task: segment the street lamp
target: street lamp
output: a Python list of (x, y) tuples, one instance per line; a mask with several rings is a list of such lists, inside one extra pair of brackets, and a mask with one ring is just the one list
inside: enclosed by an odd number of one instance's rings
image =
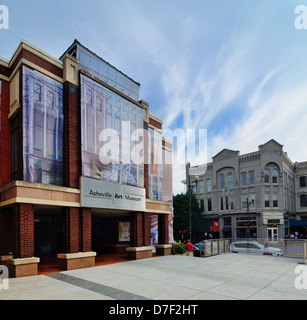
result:
[[(189, 239), (192, 243), (192, 217), (191, 208), (192, 198), (192, 194), (191, 189), (192, 191), (191, 180), (191, 176), (189, 173), (189, 182), (188, 186), (189, 194)], [(199, 178), (197, 175), (194, 177), (194, 181), (196, 185), (196, 189)]]
[(248, 238), (250, 238), (250, 220), (249, 211), (249, 207), (252, 205), (254, 205), (255, 201), (253, 197), (252, 200), (249, 202), (247, 197), (246, 202), (247, 207), (248, 223)]

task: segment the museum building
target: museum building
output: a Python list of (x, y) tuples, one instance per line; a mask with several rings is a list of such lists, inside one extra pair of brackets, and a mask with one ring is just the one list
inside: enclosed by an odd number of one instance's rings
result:
[(77, 39), (58, 60), (23, 39), (9, 61), (0, 57), (0, 103), (1, 107), (0, 158), (0, 257), (9, 267), (10, 275), (16, 277), (36, 274), (42, 258), (56, 258), (60, 266), (66, 270), (95, 266), (95, 260), (100, 253), (124, 252), (130, 260), (152, 257), (154, 244), (157, 255), (170, 255), (172, 236), (172, 142), (162, 136), (163, 121), (149, 111), (149, 103), (139, 99), (140, 84), (123, 73), (84, 46)]

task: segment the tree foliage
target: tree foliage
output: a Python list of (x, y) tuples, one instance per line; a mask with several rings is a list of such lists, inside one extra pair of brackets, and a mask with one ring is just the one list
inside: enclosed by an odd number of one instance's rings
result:
[[(175, 238), (179, 238), (179, 230), (185, 230), (188, 235), (189, 225), (189, 193), (184, 194), (182, 193), (177, 195), (173, 197), (174, 215), (174, 234)], [(194, 232), (201, 231), (203, 223), (203, 218), (199, 215), (201, 214), (201, 210), (199, 206), (199, 203), (194, 194), (192, 192), (191, 199), (191, 211), (192, 229), (192, 233)]]

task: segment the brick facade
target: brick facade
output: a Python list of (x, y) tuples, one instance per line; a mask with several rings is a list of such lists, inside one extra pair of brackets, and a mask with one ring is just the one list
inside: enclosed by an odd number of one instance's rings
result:
[(13, 227), (13, 252), (14, 258), (29, 258), (34, 256), (34, 212), (33, 205), (29, 204), (14, 204), (12, 209)]
[(10, 120), (8, 119), (8, 115), (10, 112), (10, 94), (9, 83), (2, 80), (1, 91), (1, 150), (0, 164), (1, 176), (1, 187), (11, 182), (11, 129)]
[[(12, 252), (15, 259), (24, 258), (31, 258), (40, 252), (37, 248), (40, 244), (34, 240), (34, 215), (51, 216), (55, 221), (55, 216), (62, 214), (63, 225), (59, 227), (62, 237), (62, 247), (63, 253), (71, 254), (91, 252), (92, 248), (92, 210), (80, 207), (80, 178), (82, 174), (81, 147), (81, 121), (80, 90), (78, 76), (79, 68), (76, 69), (76, 82), (66, 76), (66, 61), (54, 59), (27, 43), (22, 42), (10, 63), (0, 65), (0, 75), (6, 80), (17, 71), (19, 71), (19, 95), (18, 91), (18, 81), (13, 80), (11, 84), (7, 81), (1, 79), (1, 123), (0, 192), (1, 199), (0, 220), (0, 255), (7, 255)], [(46, 185), (24, 181), (23, 169), (23, 93), (23, 65), (35, 70), (40, 73), (63, 84), (63, 110), (64, 114), (63, 143), (63, 185)], [(137, 253), (145, 256), (153, 254), (150, 245), (150, 213), (167, 212), (167, 203), (148, 201), (146, 205), (146, 212), (131, 212), (113, 213), (126, 217), (130, 213), (130, 247), (138, 248)], [(168, 215), (159, 215), (159, 243), (167, 244), (169, 239), (168, 234)], [(144, 121), (144, 127), (146, 131), (149, 127), (162, 130), (162, 123), (153, 115)], [(145, 106), (148, 112), (149, 105), (145, 102), (141, 103), (133, 100), (107, 84), (101, 84), (111, 91), (140, 107)], [(149, 199), (149, 192), (148, 165), (144, 165), (144, 187), (146, 191), (146, 199)], [(148, 164), (148, 137), (145, 137), (144, 156)], [(14, 100), (14, 113), (9, 120), (10, 110), (10, 98)], [(54, 241), (49, 253), (53, 255), (59, 246)], [(140, 253), (144, 248), (151, 252)], [(10, 84), (12, 92), (13, 99), (10, 95)], [(37, 235), (40, 231), (39, 226), (36, 230)], [(16, 165), (15, 172), (11, 172), (14, 166)], [(12, 164), (12, 158), (18, 160)], [(34, 181), (41, 181), (47, 182), (38, 178)], [(55, 227), (47, 225), (50, 230)], [(47, 223), (42, 222), (37, 219), (37, 223)], [(13, 136), (17, 137), (12, 143)], [(115, 240), (114, 245), (119, 245)], [(124, 244), (129, 247), (129, 242)], [(12, 128), (17, 130), (12, 132)], [(14, 151), (12, 156), (12, 146)], [(102, 211), (102, 216), (106, 213)], [(37, 236), (38, 241), (42, 241)]]
[(163, 214), (159, 215), (158, 216), (158, 232), (159, 244), (168, 244), (169, 242), (169, 215)]
[(79, 88), (68, 82), (64, 84), (63, 100), (64, 98), (64, 130), (63, 145), (64, 162), (63, 160), (64, 168), (64, 182), (65, 186), (73, 188), (79, 188), (79, 181), (81, 174), (81, 121), (80, 117), (79, 94)]

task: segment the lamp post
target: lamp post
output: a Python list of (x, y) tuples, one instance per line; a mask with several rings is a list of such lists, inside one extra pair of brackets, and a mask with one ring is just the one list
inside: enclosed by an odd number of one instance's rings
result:
[(249, 202), (247, 197), (246, 202), (247, 207), (248, 223), (248, 238), (250, 238), (250, 220), (249, 211), (249, 207), (252, 205), (254, 205), (255, 201), (253, 197), (252, 200)]
[[(193, 190), (191, 184), (191, 176), (189, 173), (188, 177), (189, 175), (188, 191), (189, 189), (189, 239), (192, 243), (192, 211), (192, 193), (191, 191)], [(194, 177), (194, 181), (196, 184), (196, 189), (197, 187), (197, 183), (199, 179), (199, 177), (197, 176)]]

